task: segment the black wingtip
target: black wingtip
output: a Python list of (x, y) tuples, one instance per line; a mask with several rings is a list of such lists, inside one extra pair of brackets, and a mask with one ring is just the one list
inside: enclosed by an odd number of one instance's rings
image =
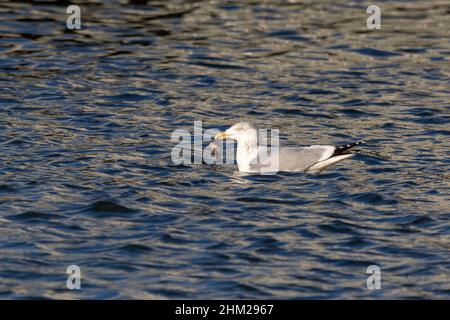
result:
[(349, 144), (337, 146), (336, 145), (335, 150), (332, 156), (332, 157), (340, 155), (345, 153), (350, 149), (354, 147), (364, 143), (364, 141), (360, 141), (356, 142)]

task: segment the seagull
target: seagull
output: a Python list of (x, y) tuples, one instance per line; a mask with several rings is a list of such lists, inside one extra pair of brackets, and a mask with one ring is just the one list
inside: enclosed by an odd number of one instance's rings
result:
[(362, 141), (344, 145), (337, 146), (327, 145), (314, 145), (307, 147), (280, 147), (274, 151), (268, 152), (269, 147), (258, 144), (258, 129), (250, 123), (246, 122), (239, 122), (232, 126), (228, 129), (215, 135), (215, 140), (209, 145), (215, 150), (219, 149), (217, 141), (227, 139), (231, 139), (237, 141), (237, 150), (236, 157), (238, 168), (240, 172), (256, 173), (265, 173), (281, 171), (290, 172), (303, 172), (314, 173), (319, 172), (334, 164), (354, 156), (354, 153), (350, 153), (350, 149), (363, 143)]

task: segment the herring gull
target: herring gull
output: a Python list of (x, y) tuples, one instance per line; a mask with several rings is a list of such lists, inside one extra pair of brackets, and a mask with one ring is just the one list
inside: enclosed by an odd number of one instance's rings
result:
[(217, 140), (231, 139), (236, 140), (237, 144), (236, 158), (239, 171), (251, 173), (265, 173), (281, 171), (294, 172), (319, 172), (331, 165), (351, 157), (355, 154), (348, 151), (363, 142), (357, 142), (340, 146), (322, 145), (314, 145), (307, 147), (277, 147), (276, 152), (273, 151), (267, 152), (268, 148), (261, 145), (258, 140), (258, 129), (248, 122), (239, 122), (223, 132), (216, 134), (215, 141), (210, 144), (216, 151), (218, 147)]

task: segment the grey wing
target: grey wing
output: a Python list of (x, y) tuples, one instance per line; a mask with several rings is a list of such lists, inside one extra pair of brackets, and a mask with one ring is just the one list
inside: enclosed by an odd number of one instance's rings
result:
[(324, 146), (316, 145), (318, 146), (313, 146), (301, 148), (280, 148), (279, 157), (279, 165), (280, 171), (305, 171), (311, 166), (317, 163), (325, 160), (331, 157), (336, 147), (330, 146)]
[(276, 167), (278, 171), (305, 171), (310, 167), (317, 163), (325, 160), (331, 157), (336, 147), (330, 146), (315, 145), (308, 147), (280, 147), (278, 155), (278, 163), (275, 157), (271, 152), (271, 148), (260, 148), (258, 152), (258, 158), (255, 163), (250, 165), (251, 169), (257, 171), (265, 170), (269, 167), (273, 168), (275, 163), (277, 163)]

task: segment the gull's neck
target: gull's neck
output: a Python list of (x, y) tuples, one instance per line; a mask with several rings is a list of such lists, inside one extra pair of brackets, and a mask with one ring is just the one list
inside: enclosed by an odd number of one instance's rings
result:
[(237, 162), (239, 170), (246, 172), (251, 171), (250, 166), (257, 163), (258, 149), (258, 141), (256, 133), (253, 135), (249, 135), (242, 138), (237, 142)]

